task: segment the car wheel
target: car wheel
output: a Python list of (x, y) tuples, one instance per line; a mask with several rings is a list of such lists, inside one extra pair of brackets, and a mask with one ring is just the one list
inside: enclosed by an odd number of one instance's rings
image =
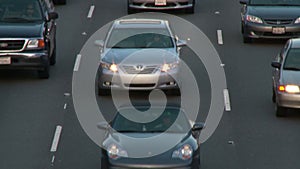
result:
[(132, 14), (135, 13), (135, 10), (130, 7), (130, 3), (129, 0), (127, 2), (127, 12), (128, 14)]
[(247, 37), (243, 36), (243, 42), (246, 43), (251, 43), (252, 42), (252, 38)]
[(103, 89), (99, 87), (98, 88), (98, 95), (101, 96), (106, 96), (110, 95), (110, 90), (108, 89)]
[(50, 58), (50, 65), (55, 65), (56, 63), (56, 45), (53, 50), (52, 54)]
[(103, 158), (101, 158), (101, 169), (108, 169), (109, 165), (108, 167), (107, 159)]
[(241, 33), (244, 34), (244, 28), (242, 23), (241, 26)]
[(276, 110), (276, 116), (279, 117), (284, 117), (286, 115), (285, 111), (286, 113), (286, 108), (279, 106), (276, 104), (275, 108)]
[(65, 5), (66, 4), (66, 0), (53, 0), (53, 3), (56, 5)]
[(50, 75), (50, 69), (49, 62), (48, 60), (46, 64), (43, 69), (44, 70), (39, 70), (38, 73), (39, 78), (44, 79), (48, 79)]
[(201, 165), (200, 158), (197, 159), (193, 160), (191, 168), (194, 169), (200, 169), (200, 163)]
[(273, 88), (272, 97), (272, 102), (275, 103), (276, 101), (276, 95), (274, 90)]
[(189, 14), (193, 14), (194, 12), (194, 4), (193, 6), (185, 9), (185, 13)]
[(180, 90), (181, 89), (170, 89), (169, 91), (168, 89), (168, 94), (175, 96), (180, 96), (181, 95)]

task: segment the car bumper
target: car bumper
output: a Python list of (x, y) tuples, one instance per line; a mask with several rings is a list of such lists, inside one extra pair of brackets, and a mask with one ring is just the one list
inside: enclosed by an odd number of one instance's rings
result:
[(110, 89), (131, 90), (139, 90), (168, 89), (178, 89), (178, 84), (175, 79), (177, 79), (177, 70), (168, 72), (169, 73), (160, 73), (160, 72), (152, 74), (136, 74), (114, 73), (107, 70), (99, 71), (98, 87), (102, 89)]
[[(267, 38), (286, 39), (296, 37), (300, 37), (300, 24), (286, 25), (282, 25), (276, 26), (278, 25), (273, 25), (259, 24), (246, 22), (244, 25), (244, 35), (245, 37), (254, 38)], [(278, 27), (284, 28), (285, 32), (286, 33), (281, 33), (279, 34), (273, 33), (273, 28), (280, 28)]]
[(48, 62), (48, 55), (44, 52), (40, 52), (34, 53), (29, 52), (25, 53), (0, 53), (0, 59), (7, 59), (11, 60), (9, 62), (11, 63), (4, 63), (0, 64), (0, 69), (27, 69), (42, 70), (44, 67)]
[(276, 95), (277, 101), (277, 105), (282, 107), (293, 108), (300, 108), (300, 94), (295, 94), (281, 93), (277, 93), (277, 97)]
[(165, 5), (155, 5), (155, 0), (132, 0), (129, 4), (129, 8), (135, 9), (139, 9), (146, 10), (144, 9), (153, 10), (164, 10), (181, 9), (190, 8), (194, 6), (193, 1), (189, 0), (167, 0), (167, 4)]

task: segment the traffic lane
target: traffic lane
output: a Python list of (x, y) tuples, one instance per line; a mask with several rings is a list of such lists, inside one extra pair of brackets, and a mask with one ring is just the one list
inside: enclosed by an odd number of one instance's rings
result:
[[(57, 64), (51, 67), (49, 79), (45, 80), (38, 79), (36, 71), (0, 71), (0, 94), (1, 109), (0, 113), (1, 119), (0, 139), (1, 157), (0, 168), (50, 168), (52, 154), (50, 151), (55, 128), (63, 119), (64, 103), (66, 101), (65, 92), (70, 92), (72, 69), (73, 63), (71, 59), (76, 56), (71, 54), (73, 50), (75, 54), (76, 42), (71, 45), (69, 41), (73, 35), (71, 35), (68, 41), (63, 42), (65, 35), (73, 31), (69, 28), (62, 31), (61, 23), (65, 22), (64, 15), (65, 6), (57, 7), (59, 13), (62, 14), (58, 21), (57, 38)], [(69, 18), (75, 18), (79, 20), (80, 16), (76, 17), (76, 12)]]
[[(239, 158), (243, 168), (297, 168), (299, 161), (297, 158), (300, 153), (299, 144), (299, 136), (296, 134), (299, 130), (299, 118), (300, 114), (293, 112), (289, 114), (292, 116), (285, 118), (276, 118), (274, 110), (274, 105), (271, 100), (272, 91), (271, 70), (270, 64), (273, 58), (280, 50), (284, 44), (285, 40), (257, 40), (250, 44), (242, 44), (242, 36), (240, 32), (240, 22), (239, 7), (236, 3), (223, 6), (224, 9), (236, 9), (234, 10), (227, 10), (219, 20), (217, 20), (224, 33), (224, 44), (218, 49), (225, 64), (225, 70), (227, 74), (228, 85), (231, 92), (232, 111), (230, 112), (230, 116), (233, 126), (234, 138)], [(228, 25), (226, 18), (231, 18), (235, 21)], [(233, 5), (237, 8), (232, 8)]]

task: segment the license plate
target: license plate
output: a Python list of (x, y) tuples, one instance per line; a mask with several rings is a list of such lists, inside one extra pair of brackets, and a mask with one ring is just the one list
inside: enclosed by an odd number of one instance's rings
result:
[(275, 34), (284, 34), (285, 32), (285, 28), (283, 27), (273, 27), (272, 29), (272, 33)]
[(0, 57), (0, 65), (4, 65), (11, 64), (11, 57)]
[(167, 1), (166, 3), (167, 0), (155, 0), (155, 5), (158, 6), (163, 6), (167, 5)]

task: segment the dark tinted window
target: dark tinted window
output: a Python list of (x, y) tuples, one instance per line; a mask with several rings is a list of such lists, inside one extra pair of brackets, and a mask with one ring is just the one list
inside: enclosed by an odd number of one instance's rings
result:
[(36, 0), (0, 0), (0, 21), (5, 22), (25, 22), (30, 21), (28, 22), (35, 21), (39, 21), (43, 19), (42, 17), (41, 8), (39, 2)]
[(255, 5), (300, 5), (300, 1), (298, 0), (250, 0), (250, 4)]
[[(119, 112), (115, 118), (112, 123), (112, 126), (116, 131), (121, 132), (163, 132), (167, 131), (169, 132), (184, 133), (190, 130), (190, 125), (185, 115), (181, 110), (177, 109), (167, 109), (163, 111), (163, 113), (159, 110), (151, 110), (151, 112), (135, 112), (129, 109), (125, 109), (120, 112)], [(129, 116), (134, 116), (139, 118), (143, 120), (147, 120), (148, 119), (150, 121), (144, 122), (130, 119)]]
[(174, 45), (171, 37), (167, 29), (128, 29), (123, 28), (121, 29), (115, 29), (112, 31), (110, 36), (108, 40), (107, 47), (112, 48), (110, 47), (117, 48), (170, 48), (174, 47)]

